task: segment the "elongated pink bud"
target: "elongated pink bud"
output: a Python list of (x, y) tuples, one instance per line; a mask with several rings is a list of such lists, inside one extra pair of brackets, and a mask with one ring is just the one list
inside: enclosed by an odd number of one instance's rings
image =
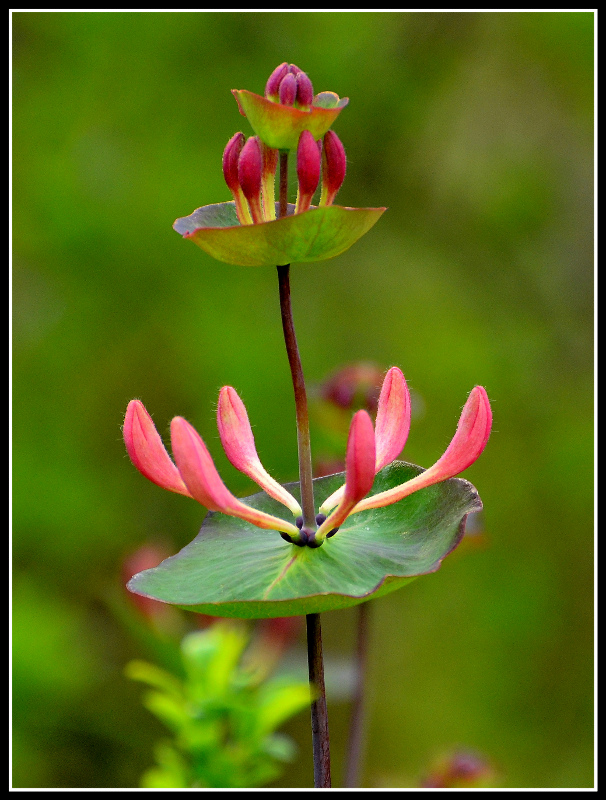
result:
[(249, 205), (252, 217), (254, 223), (259, 223), (263, 221), (263, 213), (261, 199), (263, 160), (260, 144), (257, 137), (250, 137), (243, 147), (238, 160), (238, 178), (240, 186)]
[(297, 79), (295, 75), (289, 72), (285, 75), (280, 84), (279, 91), (279, 104), (292, 106), (294, 105), (297, 93)]
[(371, 490), (375, 475), (375, 463), (376, 459), (375, 436), (372, 421), (368, 413), (361, 409), (354, 416), (351, 423), (346, 452), (346, 470), (345, 501), (357, 502)]
[(223, 156), (223, 172), (226, 183), (232, 193), (237, 192), (240, 188), (238, 173), (238, 160), (245, 143), (245, 137), (242, 132), (238, 132), (230, 139), (225, 148)]
[(191, 496), (180, 475), (178, 470), (166, 450), (150, 416), (140, 400), (132, 400), (128, 405), (123, 428), (124, 441), (130, 458), (134, 466), (147, 478), (158, 486), (186, 496)]
[(255, 481), (266, 493), (289, 508), (296, 517), (302, 513), (300, 505), (292, 495), (266, 472), (261, 463), (256, 450), (253, 434), (245, 406), (235, 390), (228, 385), (220, 389), (217, 413), (217, 421), (220, 437), (226, 454), (232, 465)]
[(279, 90), (280, 84), (285, 75), (290, 71), (288, 62), (284, 62), (274, 69), (267, 82), (265, 90), (265, 94), (266, 98), (277, 103), (279, 100)]
[(429, 469), (434, 473), (448, 477), (455, 476), (466, 469), (475, 462), (484, 449), (490, 435), (492, 423), (492, 414), (490, 404), (485, 389), (477, 385), (472, 391), (462, 411), (455, 435), (442, 457)]
[(241, 224), (252, 224), (252, 218), (239, 182), (238, 171), (238, 161), (245, 142), (245, 137), (243, 133), (237, 132), (229, 141), (225, 148), (223, 156), (223, 172), (226, 183), (231, 192), (235, 202), (237, 215)]
[(431, 467), (420, 475), (394, 488), (362, 500), (355, 508), (353, 513), (373, 508), (382, 507), (396, 502), (418, 490), (455, 476), (475, 462), (484, 449), (490, 434), (492, 422), (492, 414), (489, 401), (485, 389), (477, 385), (472, 391), (463, 409), (454, 437), (442, 457)]
[(258, 527), (292, 534), (298, 538), (300, 533), (293, 524), (250, 507), (238, 500), (224, 485), (215, 467), (211, 457), (202, 439), (192, 426), (184, 418), (176, 417), (171, 421), (171, 438), (174, 456), (181, 476), (193, 498), (212, 511), (217, 511), (243, 519)]
[(340, 526), (354, 508), (368, 493), (372, 487), (375, 475), (376, 452), (375, 447), (375, 438), (372, 420), (366, 411), (360, 410), (353, 417), (349, 433), (346, 458), (346, 480), (343, 499), (335, 509), (320, 526), (315, 535), (315, 540), (321, 542), (331, 530)]
[(296, 76), (297, 80), (296, 105), (302, 110), (308, 111), (312, 104), (314, 96), (312, 83), (306, 73), (302, 72), (298, 72)]
[(320, 205), (331, 205), (344, 180), (346, 169), (346, 157), (345, 150), (339, 138), (335, 132), (331, 130), (325, 134), (323, 142), (322, 165), (322, 189)]
[(396, 367), (392, 367), (387, 373), (383, 382), (379, 399), (375, 426), (376, 448), (376, 473), (393, 461), (401, 452), (407, 440), (410, 428), (411, 408), (409, 391), (403, 373)]
[(301, 213), (309, 209), (315, 191), (318, 185), (320, 176), (321, 157), (312, 134), (307, 129), (300, 134), (297, 153), (298, 192), (295, 213)]

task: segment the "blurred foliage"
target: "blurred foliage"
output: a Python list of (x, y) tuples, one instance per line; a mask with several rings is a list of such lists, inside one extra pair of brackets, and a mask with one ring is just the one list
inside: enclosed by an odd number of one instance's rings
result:
[[(205, 513), (199, 505), (147, 483), (129, 464), (119, 432), (127, 401), (141, 397), (163, 436), (173, 415), (182, 414), (200, 431), (231, 491), (245, 495), (255, 489), (222, 455), (211, 408), (221, 385), (234, 385), (246, 403), (264, 465), (280, 482), (297, 478), (294, 406), (281, 329), (275, 270), (220, 265), (172, 231), (172, 221), (200, 206), (229, 199), (221, 171), (222, 148), (237, 129), (250, 133), (230, 89), (261, 91), (272, 68), (287, 59), (308, 72), (317, 91), (329, 89), (351, 98), (335, 127), (348, 153), (348, 172), (338, 200), (344, 205), (390, 207), (373, 230), (342, 257), (292, 268), (294, 315), (307, 382), (318, 385), (342, 365), (360, 360), (401, 367), (418, 400), (405, 459), (430, 465), (448, 444), (467, 394), (475, 383), (486, 387), (494, 409), (494, 431), (483, 457), (464, 475), (478, 487), (485, 506), (483, 544), (464, 541), (439, 572), (373, 603), (367, 746), (363, 786), (416, 786), (423, 768), (451, 747), (475, 750), (490, 759), (504, 787), (587, 787), (593, 784), (593, 14), (589, 12), (199, 12), (35, 12), (13, 12), (13, 149), (13, 784), (17, 787), (135, 787), (163, 728), (140, 705), (137, 688), (122, 675), (128, 660), (145, 658), (174, 673), (176, 643), (196, 619), (183, 613), (176, 633), (154, 631), (124, 595), (121, 564), (139, 547), (157, 541), (172, 554), (194, 537)], [(303, 714), (285, 725), (301, 753), (277, 786), (311, 786), (310, 722)], [(323, 615), (326, 657), (340, 658), (352, 651), (354, 610)], [(335, 786), (340, 784), (348, 705), (334, 700), (329, 709)]]
[(278, 762), (291, 761), (295, 753), (291, 740), (274, 731), (287, 719), (310, 704), (309, 684), (284, 677), (265, 677), (256, 670), (241, 663), (249, 638), (243, 627), (230, 622), (216, 624), (207, 630), (189, 634), (182, 642), (181, 651), (187, 680), (182, 681), (154, 665), (140, 660), (131, 661), (126, 668), (127, 676), (154, 688), (145, 696), (144, 705), (174, 733), (174, 741), (160, 741), (155, 748), (158, 765), (144, 773), (141, 785), (145, 788), (257, 787), (276, 777), (281, 772)]

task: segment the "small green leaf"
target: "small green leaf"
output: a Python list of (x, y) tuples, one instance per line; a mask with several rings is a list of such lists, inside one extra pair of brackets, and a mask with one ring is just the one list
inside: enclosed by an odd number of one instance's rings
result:
[(287, 217), (252, 225), (240, 225), (237, 218), (234, 201), (200, 207), (188, 217), (178, 218), (172, 226), (176, 231), (192, 241), (219, 261), (242, 266), (273, 266), (301, 262), (310, 262), (328, 259), (343, 253), (373, 226), (386, 208), (352, 208), (333, 205), (313, 208), (301, 214), (294, 214), (294, 204), (289, 204)]
[[(340, 112), (348, 104), (348, 98), (339, 99), (333, 92), (322, 93), (314, 99), (314, 103), (308, 112), (293, 107), (273, 102), (261, 96), (246, 90), (232, 90), (241, 111), (247, 118), (254, 131), (269, 147), (284, 150), (296, 149), (302, 130), (309, 130), (317, 141), (328, 131)], [(316, 103), (320, 96), (320, 102)]]
[[(307, 614), (348, 607), (394, 590), (420, 575), (436, 571), (444, 557), (454, 549), (463, 537), (466, 515), (482, 508), (476, 489), (466, 480), (453, 478), (415, 493), (393, 505), (351, 515), (337, 533), (318, 548), (297, 547), (284, 541), (277, 533), (260, 529), (244, 521), (217, 513), (208, 514), (197, 537), (177, 554), (167, 559), (158, 566), (135, 575), (128, 584), (130, 591), (190, 610), (221, 617), (261, 618)], [(422, 473), (422, 468), (403, 462), (394, 462), (377, 474), (372, 494), (389, 489)], [(314, 480), (314, 496), (316, 507), (344, 482), (344, 473)], [(262, 492), (245, 499), (247, 504), (282, 517), (285, 508)], [(287, 484), (287, 489), (299, 499), (299, 484)]]

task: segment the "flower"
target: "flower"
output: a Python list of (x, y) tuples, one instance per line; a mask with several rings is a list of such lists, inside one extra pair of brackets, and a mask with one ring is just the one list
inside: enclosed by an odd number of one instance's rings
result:
[[(369, 496), (376, 474), (397, 458), (406, 441), (410, 425), (410, 398), (404, 375), (396, 366), (387, 371), (381, 391), (375, 427), (367, 412), (361, 409), (353, 417), (347, 442), (345, 484), (322, 503), (317, 519), (318, 529), (312, 537), (300, 530), (299, 525), (249, 506), (236, 498), (223, 483), (202, 438), (185, 419), (176, 416), (171, 423), (171, 441), (175, 463), (169, 456), (149, 414), (139, 399), (128, 404), (123, 431), (126, 448), (133, 464), (144, 476), (163, 488), (194, 498), (208, 509), (245, 520), (260, 528), (279, 531), (285, 541), (302, 546), (318, 547), (335, 534), (347, 517), (358, 512), (390, 505), (421, 489), (455, 476), (472, 464), (483, 451), (490, 434), (492, 418), (490, 406), (484, 387), (475, 386), (463, 409), (454, 437), (442, 457), (431, 467), (410, 480), (377, 494)], [(253, 480), (270, 496), (287, 507), (296, 518), (302, 511), (295, 497), (268, 474), (259, 460), (246, 408), (234, 388), (226, 386), (220, 390), (217, 417), (219, 433), (226, 454), (233, 465)]]
[[(202, 206), (188, 216), (177, 219), (173, 225), (174, 229), (220, 261), (245, 266), (265, 266), (322, 260), (341, 254), (370, 229), (384, 212), (386, 208), (353, 208), (334, 205), (334, 199), (344, 180), (346, 167), (345, 149), (335, 132), (329, 131), (319, 140), (305, 128), (298, 135), (296, 158), (298, 188), (296, 204), (287, 204), (287, 215), (277, 219), (279, 206), (275, 201), (275, 183), (279, 150), (270, 146), (259, 136), (245, 137), (241, 131), (234, 134), (225, 147), (222, 163), (224, 177), (234, 201)], [(312, 206), (313, 195), (321, 181), (321, 188), (318, 206)]]

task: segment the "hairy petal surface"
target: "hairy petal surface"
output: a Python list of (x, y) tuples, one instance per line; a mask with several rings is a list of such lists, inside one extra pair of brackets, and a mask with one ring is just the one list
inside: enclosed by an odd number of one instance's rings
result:
[(217, 421), (220, 437), (226, 454), (233, 466), (256, 482), (266, 493), (289, 508), (296, 517), (301, 513), (301, 508), (298, 502), (287, 490), (271, 477), (263, 467), (257, 454), (253, 434), (244, 404), (234, 388), (226, 385), (220, 390), (217, 414)]
[(128, 454), (134, 466), (148, 479), (162, 488), (191, 497), (191, 495), (183, 481), (177, 468), (167, 452), (151, 418), (141, 401), (135, 399), (128, 404), (123, 429), (123, 435)]
[(211, 457), (203, 441), (195, 429), (184, 418), (176, 417), (171, 421), (171, 439), (176, 463), (182, 478), (193, 497), (211, 511), (220, 511), (225, 514), (237, 517), (250, 522), (257, 527), (291, 533), (298, 537), (300, 532), (294, 525), (278, 518), (247, 506), (236, 498), (224, 485), (215, 467)]
[(484, 449), (490, 434), (492, 423), (492, 414), (490, 404), (485, 389), (477, 385), (472, 391), (463, 409), (454, 437), (443, 455), (434, 465), (418, 476), (407, 482), (386, 491), (364, 499), (356, 506), (352, 513), (380, 507), (394, 503), (425, 487), (435, 484), (457, 475), (475, 462)]

